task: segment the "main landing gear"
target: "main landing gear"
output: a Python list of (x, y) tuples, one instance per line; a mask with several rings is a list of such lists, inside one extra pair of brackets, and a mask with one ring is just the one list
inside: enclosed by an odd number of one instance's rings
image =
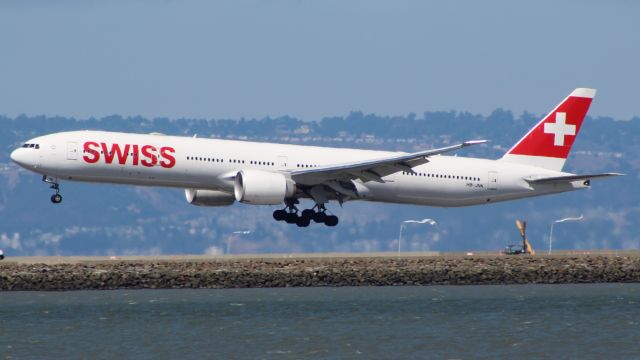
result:
[(273, 212), (273, 218), (277, 221), (284, 221), (290, 224), (295, 224), (299, 227), (308, 227), (313, 220), (316, 223), (324, 223), (326, 226), (333, 227), (337, 225), (339, 221), (338, 217), (334, 215), (329, 215), (325, 212), (327, 211), (323, 204), (317, 204), (311, 209), (306, 209), (299, 213), (298, 209), (295, 205), (296, 202), (287, 202), (285, 209), (277, 210)]
[(56, 193), (51, 196), (51, 202), (55, 204), (58, 204), (62, 202), (62, 197), (59, 193), (60, 191), (59, 187), (59, 183), (57, 182), (57, 178), (54, 178), (44, 175), (42, 179), (42, 181), (46, 183), (51, 184), (50, 188), (54, 190), (55, 192)]

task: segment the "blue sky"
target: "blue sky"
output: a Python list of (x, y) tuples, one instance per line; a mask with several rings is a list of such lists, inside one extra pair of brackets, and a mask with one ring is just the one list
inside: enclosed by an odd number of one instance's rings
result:
[(486, 114), (497, 108), (544, 113), (576, 87), (594, 87), (600, 90), (590, 114), (626, 119), (640, 115), (638, 107), (640, 76), (640, 42), (637, 21), (640, 17), (640, 2), (628, 1), (375, 1), (245, 0), (223, 1), (25, 1), (12, 0), (0, 2), (0, 114), (12, 116), (23, 113), (84, 117), (114, 114), (173, 117), (230, 118), (292, 115), (310, 121), (355, 110), (380, 114), (401, 115), (413, 112), (456, 109)]

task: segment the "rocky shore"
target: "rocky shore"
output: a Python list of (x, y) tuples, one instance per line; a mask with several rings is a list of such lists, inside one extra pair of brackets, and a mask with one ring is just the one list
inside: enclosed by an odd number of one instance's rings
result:
[(73, 290), (96, 289), (191, 288), (245, 288), (268, 287), (439, 285), (563, 283), (640, 282), (640, 256), (616, 256), (590, 255), (586, 256), (438, 256), (398, 258), (390, 257), (285, 258), (281, 259), (265, 258), (190, 260), (122, 260), (51, 264), (0, 263), (0, 290)]

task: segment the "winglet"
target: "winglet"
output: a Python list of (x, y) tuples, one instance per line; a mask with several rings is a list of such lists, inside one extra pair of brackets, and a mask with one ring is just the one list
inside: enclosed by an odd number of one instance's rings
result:
[(488, 140), (469, 140), (471, 141), (466, 141), (462, 143), (462, 147), (466, 147), (469, 146), (482, 144), (487, 143), (490, 141)]

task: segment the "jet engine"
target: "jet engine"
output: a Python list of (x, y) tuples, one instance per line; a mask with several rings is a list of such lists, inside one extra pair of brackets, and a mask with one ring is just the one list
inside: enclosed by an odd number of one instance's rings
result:
[(296, 191), (294, 182), (288, 179), (281, 173), (263, 171), (259, 170), (246, 169), (237, 173), (235, 178), (234, 189), (235, 199), (240, 202), (256, 205), (275, 205), (282, 204), (285, 199), (294, 196)]
[(185, 189), (185, 196), (189, 204), (201, 206), (228, 206), (234, 203), (235, 199), (233, 195), (225, 192), (215, 190), (199, 189)]

